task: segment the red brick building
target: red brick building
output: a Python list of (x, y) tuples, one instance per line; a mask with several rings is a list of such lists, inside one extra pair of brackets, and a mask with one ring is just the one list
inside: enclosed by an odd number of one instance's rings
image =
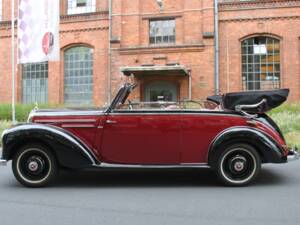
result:
[[(16, 82), (18, 102), (28, 103), (33, 102), (47, 102), (52, 104), (89, 105), (101, 105), (109, 101), (120, 85), (128, 75), (140, 85), (135, 94), (135, 100), (154, 101), (161, 98), (171, 101), (189, 99), (202, 99), (208, 95), (213, 94), (216, 88), (214, 82), (215, 78), (214, 63), (215, 50), (214, 21), (214, 0), (163, 0), (161, 8), (156, 0), (61, 0), (61, 19), (60, 34), (61, 58), (59, 62), (23, 65), (18, 65)], [(290, 101), (300, 101), (299, 47), (300, 41), (300, 0), (253, 0), (249, 1), (223, 0), (219, 2), (220, 88), (221, 93), (231, 91), (269, 89), (284, 87), (292, 89)], [(0, 85), (0, 102), (11, 102), (11, 68), (10, 61), (11, 53), (10, 0), (0, 0)]]

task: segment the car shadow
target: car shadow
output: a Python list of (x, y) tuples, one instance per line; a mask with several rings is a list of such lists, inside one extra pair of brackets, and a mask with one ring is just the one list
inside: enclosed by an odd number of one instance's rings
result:
[[(220, 187), (224, 188), (224, 186), (219, 182), (217, 177), (214, 172), (208, 169), (171, 169), (165, 170), (141, 169), (137, 170), (131, 169), (122, 170), (118, 169), (107, 169), (99, 171), (100, 170), (92, 171), (94, 170), (82, 171), (62, 171), (53, 186), (57, 188), (62, 187), (83, 187), (108, 187), (112, 188), (127, 187), (141, 187), (139, 188), (164, 187), (168, 188), (177, 187)], [(263, 168), (257, 180), (252, 185), (264, 186), (280, 184), (286, 181), (283, 175), (278, 174), (271, 169)]]

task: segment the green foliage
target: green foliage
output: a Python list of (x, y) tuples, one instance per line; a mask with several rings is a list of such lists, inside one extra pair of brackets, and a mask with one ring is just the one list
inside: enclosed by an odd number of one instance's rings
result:
[(288, 143), (288, 145), (292, 146), (296, 146), (300, 149), (300, 103), (296, 103), (292, 104), (285, 104), (271, 111), (269, 114), (272, 118), (278, 125), (284, 134), (285, 137)]
[[(27, 120), (28, 116), (31, 111), (35, 106), (36, 105), (18, 104), (16, 106), (16, 120), (20, 122), (23, 122)], [(12, 120), (12, 108), (10, 104), (0, 104), (0, 120)], [(55, 108), (58, 106), (52, 105), (39, 105), (37, 106), (41, 109), (53, 108)]]
[[(2, 120), (2, 122), (0, 119), (0, 138), (1, 136), (1, 135), (5, 129), (9, 128), (10, 126), (11, 128), (12, 123), (10, 121), (6, 121)], [(0, 148), (2, 144), (2, 143), (1, 139), (0, 142)]]

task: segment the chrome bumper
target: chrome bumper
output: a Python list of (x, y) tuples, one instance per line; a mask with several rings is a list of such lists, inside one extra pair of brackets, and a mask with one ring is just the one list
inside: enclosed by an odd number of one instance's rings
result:
[[(3, 159), (0, 158), (0, 166), (6, 166), (7, 165), (7, 161)], [(0, 157), (2, 157), (2, 148), (0, 148)]]
[(7, 161), (2, 159), (0, 159), (0, 166), (6, 166), (7, 165)]
[(289, 153), (287, 157), (287, 161), (289, 162), (297, 160), (299, 160), (300, 156), (299, 151), (298, 153), (298, 149), (291, 149), (289, 152)]

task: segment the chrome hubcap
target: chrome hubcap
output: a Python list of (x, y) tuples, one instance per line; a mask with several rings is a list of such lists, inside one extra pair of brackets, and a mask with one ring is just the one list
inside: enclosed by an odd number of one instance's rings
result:
[(29, 163), (28, 168), (30, 171), (35, 172), (38, 170), (39, 166), (37, 162), (35, 161), (33, 161)]
[(27, 164), (27, 168), (30, 173), (37, 174), (41, 173), (44, 170), (45, 164), (44, 160), (41, 157), (37, 156), (32, 156), (32, 157), (28, 159)]
[(238, 161), (240, 162), (236, 162), (234, 165), (234, 169), (238, 172), (242, 171), (243, 170), (245, 166), (244, 162)]
[(244, 171), (246, 169), (247, 165), (247, 159), (243, 156), (238, 155), (234, 157), (230, 160), (230, 167), (232, 172), (236, 173), (240, 173)]

